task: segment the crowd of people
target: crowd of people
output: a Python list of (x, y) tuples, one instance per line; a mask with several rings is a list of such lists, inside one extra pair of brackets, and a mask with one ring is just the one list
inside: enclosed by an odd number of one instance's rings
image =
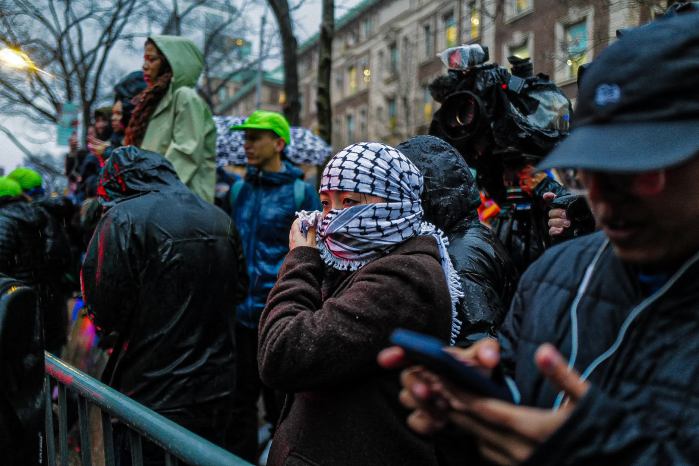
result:
[[(128, 74), (114, 88), (114, 106), (97, 110), (83, 150), (74, 136), (65, 166), (71, 189), (67, 197), (44, 194), (40, 173), (22, 166), (0, 180), (0, 272), (35, 289), (46, 350), (65, 357), (79, 314), (100, 336), (88, 349), (105, 356), (92, 375), (144, 405), (253, 464), (283, 465), (630, 464), (694, 464), (698, 462), (699, 309), (696, 305), (699, 244), (699, 13), (693, 4), (678, 4), (663, 18), (621, 34), (580, 75), (576, 112), (557, 87), (518, 59), (511, 73), (487, 61), (487, 48), (463, 45), (448, 59), (450, 74), (432, 84), (435, 98), (442, 103), (428, 135), (415, 135), (394, 148), (381, 142), (354, 142), (326, 162), (317, 187), (303, 180), (303, 172), (284, 156), (291, 141), (288, 121), (278, 113), (259, 110), (228, 130), (244, 132), (245, 176), (231, 179), (227, 199), (216, 199), (215, 128), (210, 111), (194, 88), (204, 63), (199, 49), (182, 37), (152, 36), (145, 41), (143, 70)], [(474, 370), (508, 395), (495, 399), (389, 341), (399, 327), (436, 338), (444, 344), (440, 354)], [(6, 437), (18, 425), (17, 464), (40, 464), (34, 437), (20, 438), (25, 420), (7, 400), (11, 382), (2, 388), (0, 430)], [(117, 465), (132, 464), (128, 429), (117, 421), (114, 427)], [(166, 464), (158, 447), (144, 440), (144, 465)], [(481, 205), (485, 195), (498, 204), (499, 214), (486, 220)], [(524, 82), (516, 95), (491, 77)], [(566, 170), (585, 197), (564, 186), (572, 181), (554, 170)], [(449, 112), (455, 105), (468, 116), (453, 124)], [(258, 438), (262, 423), (271, 426), (271, 442)], [(66, 309), (70, 297), (79, 297), (73, 314)], [(464, 100), (464, 90), (484, 98)], [(0, 332), (5, 323), (0, 299)]]

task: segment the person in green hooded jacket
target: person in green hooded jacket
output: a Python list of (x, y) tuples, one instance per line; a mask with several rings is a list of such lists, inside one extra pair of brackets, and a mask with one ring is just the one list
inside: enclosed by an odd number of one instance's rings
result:
[(193, 192), (205, 200), (213, 203), (215, 180), (215, 156), (216, 130), (210, 109), (197, 93), (195, 86), (204, 66), (203, 54), (191, 40), (177, 36), (155, 35), (149, 37), (145, 44), (143, 72), (148, 87), (135, 98), (137, 102), (125, 134), (124, 145), (132, 145), (161, 154), (172, 163), (179, 178)]

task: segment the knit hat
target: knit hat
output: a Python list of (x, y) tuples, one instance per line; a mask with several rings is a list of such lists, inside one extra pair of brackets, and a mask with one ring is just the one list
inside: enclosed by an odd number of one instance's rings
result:
[(0, 177), (0, 198), (9, 197), (16, 197), (22, 195), (22, 189), (20, 185), (14, 180), (8, 177)]
[(18, 167), (6, 176), (19, 184), (22, 191), (28, 191), (42, 186), (42, 176), (36, 171), (30, 168), (24, 167)]

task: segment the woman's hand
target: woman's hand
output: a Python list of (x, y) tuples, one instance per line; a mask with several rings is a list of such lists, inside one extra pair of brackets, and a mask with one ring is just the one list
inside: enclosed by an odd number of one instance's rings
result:
[(292, 225), (289, 235), (289, 250), (292, 250), (297, 247), (302, 246), (317, 248), (316, 241), (316, 231), (315, 227), (309, 227), (305, 238), (301, 231), (300, 224), (301, 220), (297, 218)]
[(109, 142), (103, 141), (97, 138), (92, 136), (88, 136), (88, 140), (87, 147), (89, 151), (96, 155), (101, 157), (106, 149), (110, 144)]

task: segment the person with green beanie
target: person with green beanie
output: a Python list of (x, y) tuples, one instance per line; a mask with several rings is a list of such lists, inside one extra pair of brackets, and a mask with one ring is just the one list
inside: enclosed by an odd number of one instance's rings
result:
[[(67, 323), (66, 304), (69, 292), (69, 286), (65, 279), (71, 268), (71, 254), (69, 240), (65, 229), (66, 217), (65, 199), (58, 197), (44, 196), (42, 176), (36, 171), (27, 167), (18, 167), (7, 176), (4, 184), (11, 186), (10, 193), (18, 193), (9, 197), (8, 210), (4, 213), (11, 217), (23, 218), (21, 224), (39, 232), (39, 240), (37, 246), (41, 254), (41, 267), (31, 271), (39, 298), (39, 303), (44, 316), (45, 346), (48, 351), (58, 355), (67, 338)], [(0, 272), (11, 274), (0, 267)], [(14, 269), (10, 266), (7, 270)]]
[(135, 98), (137, 103), (125, 132), (124, 145), (131, 145), (163, 155), (173, 165), (180, 180), (193, 192), (208, 202), (214, 202), (216, 158), (216, 127), (209, 107), (197, 93), (195, 87), (204, 66), (203, 54), (191, 40), (177, 36), (155, 35), (149, 37), (145, 45), (143, 71), (145, 81), (148, 87)]
[(25, 167), (19, 167), (8, 174), (8, 177), (15, 181), (20, 185), (22, 192), (32, 198), (34, 197), (43, 195), (44, 191), (42, 187), (43, 181), (41, 174), (31, 168)]
[(67, 315), (65, 311), (66, 302), (59, 289), (60, 267), (53, 253), (54, 249), (58, 244), (47, 234), (49, 217), (46, 211), (23, 194), (21, 185), (15, 180), (9, 177), (0, 177), (0, 273), (22, 281), (36, 290), (43, 321), (45, 346), (48, 351), (60, 356), (60, 350), (66, 339), (67, 331)]
[(6, 200), (4, 198), (11, 199), (20, 196), (22, 193), (22, 189), (19, 183), (15, 180), (7, 176), (2, 176), (4, 177), (0, 177), (0, 199)]

